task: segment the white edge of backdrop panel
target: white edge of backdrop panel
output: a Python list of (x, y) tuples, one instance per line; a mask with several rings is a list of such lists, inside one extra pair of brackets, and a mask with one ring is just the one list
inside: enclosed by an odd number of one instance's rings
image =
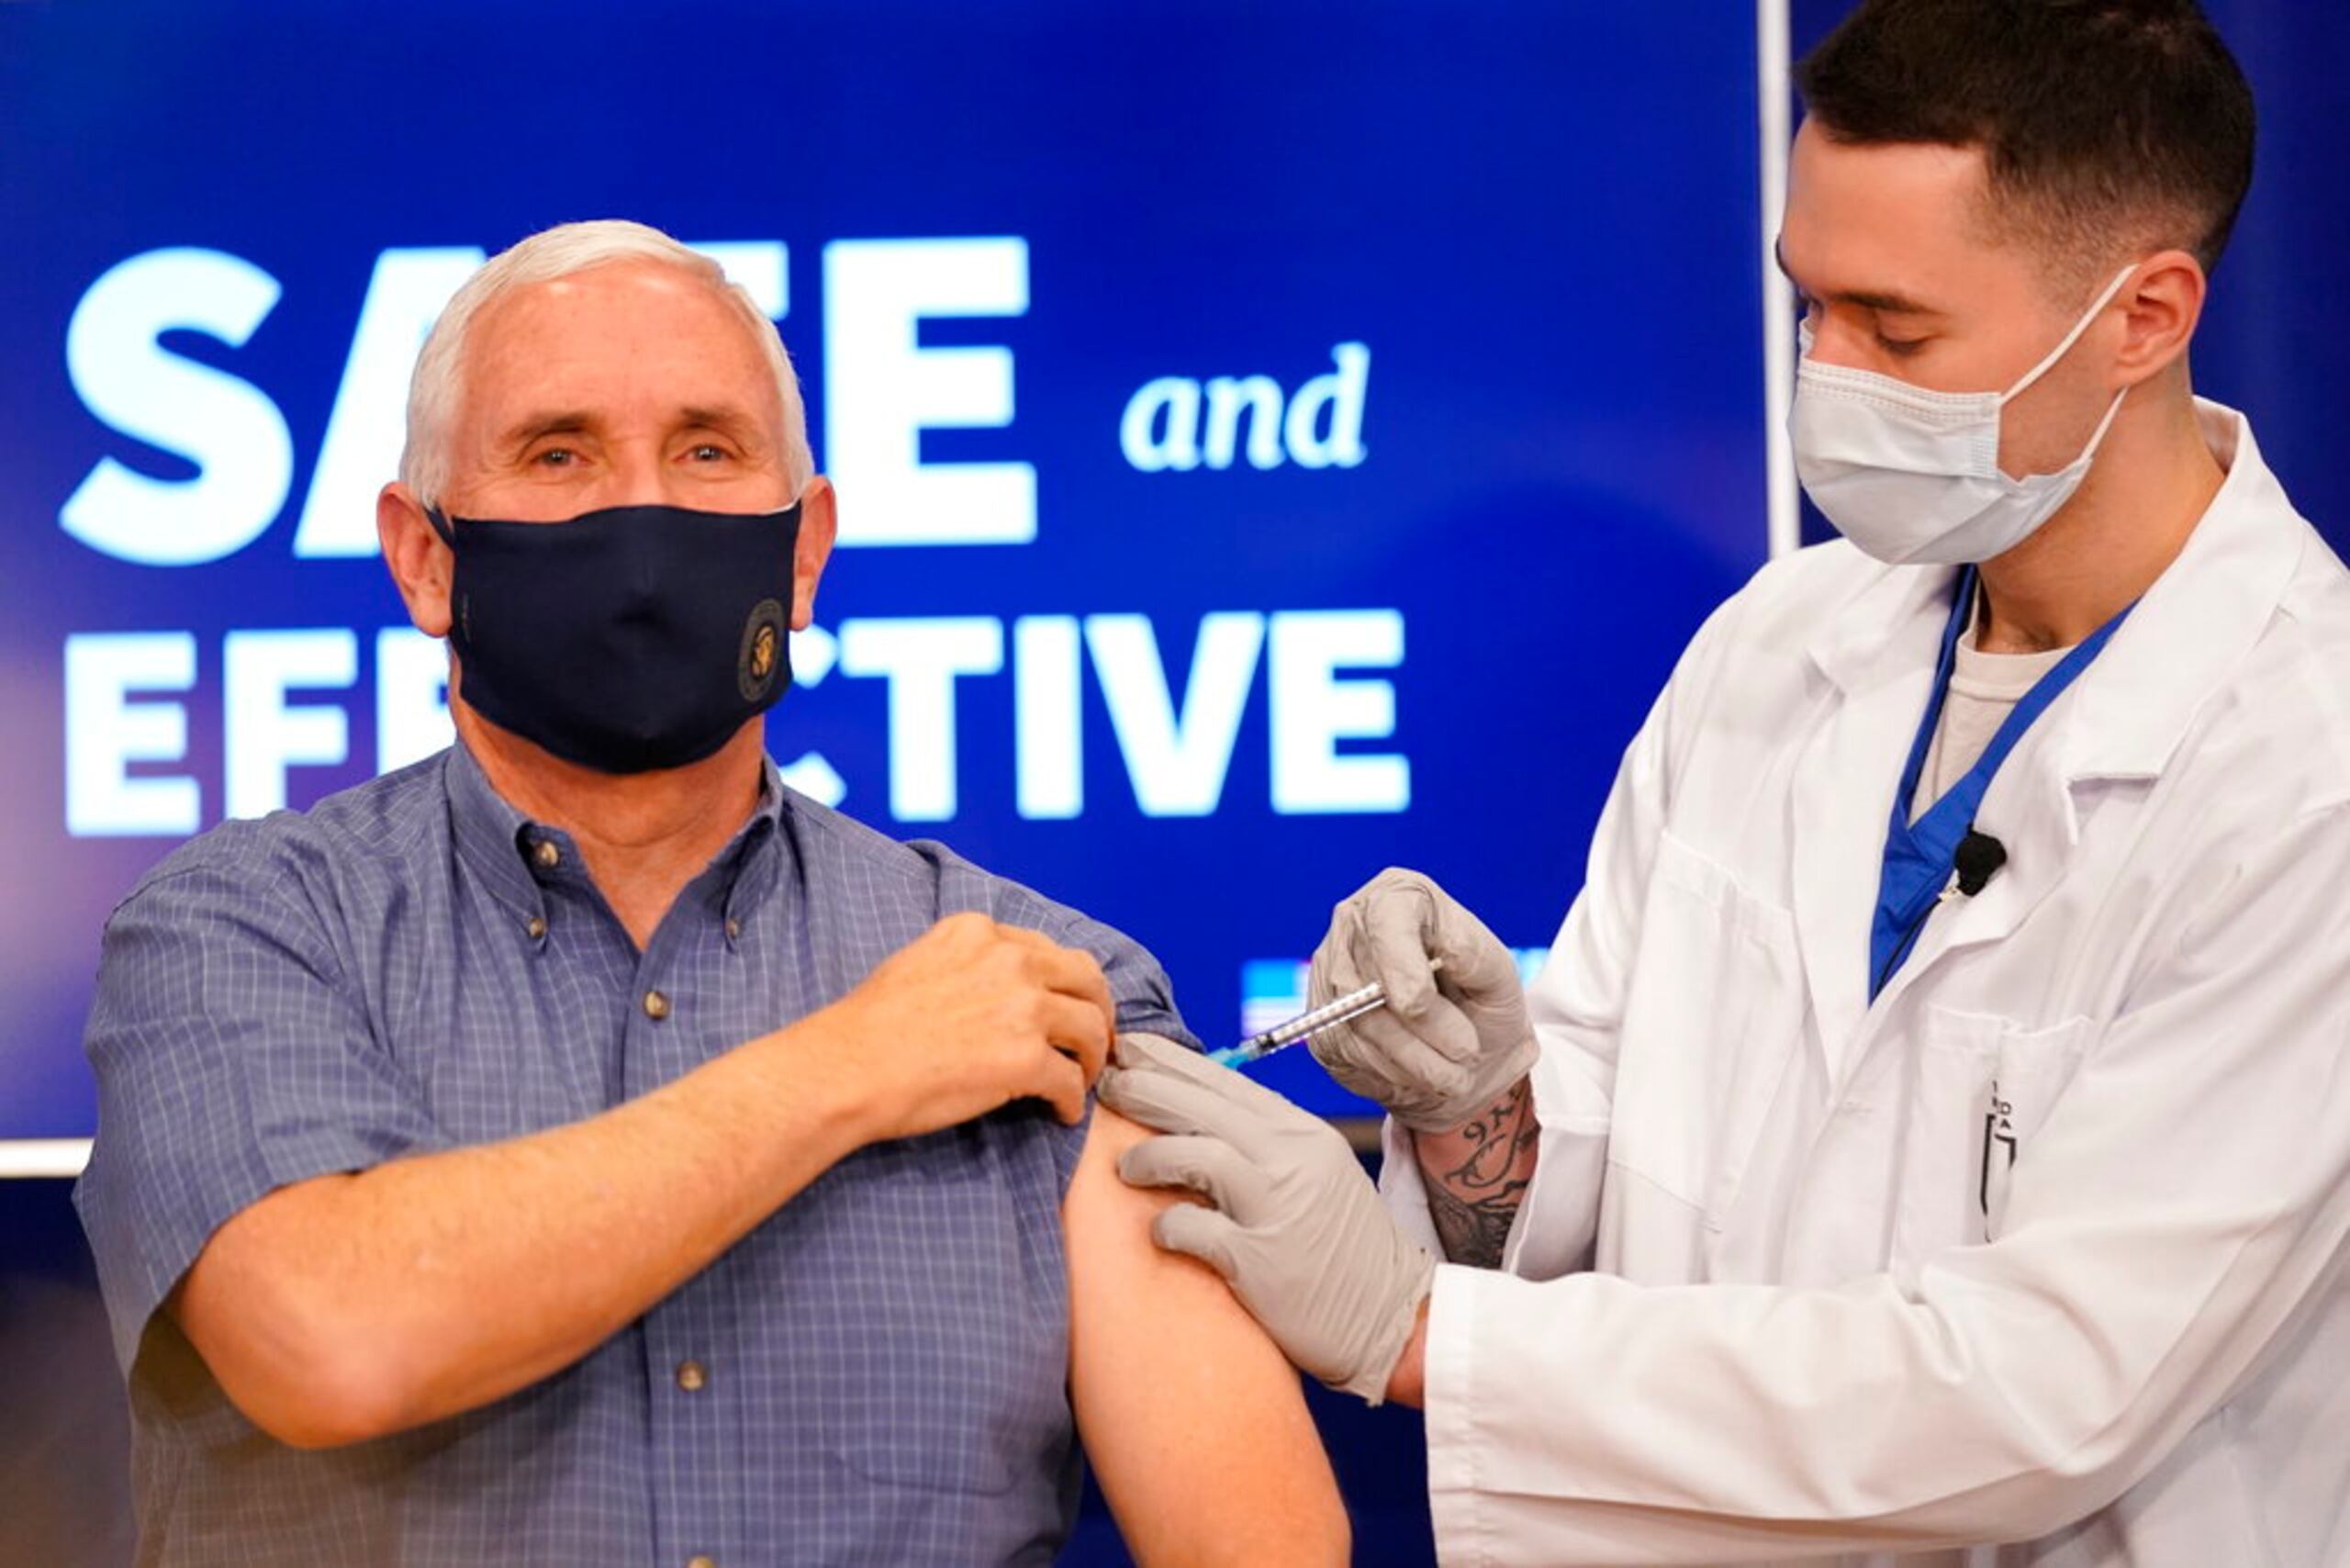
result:
[(1791, 126), (1789, 9), (1787, 0), (1757, 0), (1756, 19), (1760, 172), (1760, 224), (1769, 555), (1774, 558), (1796, 550), (1800, 544), (1799, 510), (1788, 428), (1795, 369), (1795, 313), (1792, 288), (1775, 263), (1775, 241), (1785, 198)]
[(77, 1177), (87, 1164), (93, 1141), (87, 1138), (54, 1138), (50, 1139), (0, 1140), (0, 1179)]

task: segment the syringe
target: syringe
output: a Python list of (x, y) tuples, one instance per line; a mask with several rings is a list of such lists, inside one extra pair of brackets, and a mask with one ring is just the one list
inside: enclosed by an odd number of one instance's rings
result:
[[(1304, 1040), (1318, 1031), (1357, 1018), (1386, 1005), (1388, 998), (1382, 983), (1374, 981), (1248, 1038), (1238, 1045), (1207, 1053), (1209, 1059), (1220, 1065), (1236, 1068), (1251, 1063)], [(1431, 960), (1431, 970), (1441, 970), (1442, 959)]]

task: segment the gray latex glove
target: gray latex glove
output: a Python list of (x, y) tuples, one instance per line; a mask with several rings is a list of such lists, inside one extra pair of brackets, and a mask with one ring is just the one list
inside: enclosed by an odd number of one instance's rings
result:
[(1386, 1007), (1317, 1033), (1308, 1043), (1315, 1057), (1339, 1083), (1384, 1105), (1404, 1126), (1419, 1131), (1447, 1131), (1476, 1117), (1529, 1071), (1538, 1052), (1514, 956), (1473, 914), (1420, 873), (1390, 868), (1336, 907), (1328, 931), (1311, 962), (1310, 1002), (1315, 1007), (1376, 980), (1386, 987)]
[(1328, 1124), (1243, 1076), (1170, 1042), (1145, 1036), (1123, 1036), (1097, 1088), (1102, 1103), (1169, 1136), (1147, 1138), (1120, 1158), (1119, 1175), (1132, 1186), (1183, 1188), (1206, 1197), (1211, 1208), (1179, 1203), (1158, 1215), (1152, 1232), (1159, 1247), (1196, 1257), (1221, 1273), (1240, 1301), (1297, 1366), (1326, 1383), (1380, 1404), (1431, 1286), (1435, 1261), (1399, 1231), (1344, 1138)]

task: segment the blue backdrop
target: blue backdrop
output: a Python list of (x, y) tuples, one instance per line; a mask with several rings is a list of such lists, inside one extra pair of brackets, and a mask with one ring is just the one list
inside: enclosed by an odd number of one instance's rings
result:
[[(1032, 469), (1029, 543), (851, 545), (835, 557), (819, 620), (885, 627), (778, 711), (771, 748), (825, 759), (850, 811), (900, 834), (928, 834), (1135, 931), (1166, 958), (1194, 1025), (1214, 1039), (1239, 1030), (1244, 993), (1280, 1005), (1333, 900), (1391, 859), (1426, 866), (1526, 947), (1545, 943), (1566, 905), (1614, 759), (1696, 621), (1762, 558), (1765, 534), (1754, 19), (1749, 7), (1369, 0), (735, 5), (252, 4), (0, 5), (0, 557), (12, 610), (1, 622), (0, 1138), (87, 1135), (92, 1105), (77, 1040), (105, 911), (180, 834), (277, 793), (300, 805), (429, 734), (430, 656), (378, 638), (400, 612), (364, 543), (366, 495), (387, 474), (413, 331), (468, 255), (568, 218), (632, 215), (726, 252), (780, 311), (849, 526), (1019, 531), (1021, 479), (968, 481), (971, 465)], [(2350, 11), (2277, 0), (2209, 0), (2261, 97), (2260, 173), (2196, 352), (2199, 383), (2249, 411), (2287, 487), (2340, 544), (2350, 487), (2330, 426), (2350, 398), (2350, 201), (2337, 85), (2350, 62)], [(62, 1182), (0, 1184), (0, 1561), (126, 1562), (121, 1401)], [(1427, 1560), (1416, 1419), (1317, 1399), (1367, 1563)], [(954, 763), (911, 675), (850, 674), (914, 649), (985, 666), (987, 626), (901, 629), (907, 621), (991, 623), (1002, 667), (954, 679)], [(942, 350), (993, 348), (963, 397), (916, 432)], [(1268, 1070), (1323, 1109), (1348, 1107), (1295, 1052)], [(1796, 52), (1827, 30), (1844, 0), (1791, 0)], [(1069, 1559), (1116, 1560), (1097, 1511)], [(869, 241), (996, 242), (879, 251)]]
[[(193, 827), (342, 787), (425, 745), (434, 653), (414, 648), (373, 548), (371, 497), (397, 453), (398, 398), (420, 327), (474, 255), (561, 219), (623, 214), (710, 242), (774, 306), (806, 386), (819, 456), (840, 482), (845, 536), (798, 662), (814, 678), (773, 717), (770, 747), (854, 813), (901, 835), (928, 834), (1132, 931), (1166, 961), (1194, 1026), (1213, 1040), (1287, 1002), (1332, 902), (1393, 859), (1426, 866), (1526, 947), (1549, 940), (1617, 755), (1687, 633), (1764, 554), (1753, 18), (1730, 6), (1700, 21), (1644, 7), (1396, 4), (702, 6), (685, 19), (643, 5), (338, 6), (127, 4), (0, 11), (0, 131), (14, 151), (0, 217), (18, 237), (0, 317), (3, 566), (18, 596), (0, 633), (0, 718), (14, 780), (0, 856), (15, 887), (0, 976), (0, 1137), (87, 1135), (93, 1105), (76, 1043), (102, 917), (139, 872)], [(1326, 1110), (1347, 1103), (1300, 1053), (1270, 1070)]]

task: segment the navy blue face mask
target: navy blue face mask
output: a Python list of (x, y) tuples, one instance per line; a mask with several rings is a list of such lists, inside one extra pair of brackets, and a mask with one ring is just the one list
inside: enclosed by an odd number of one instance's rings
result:
[(553, 524), (447, 517), (432, 507), (426, 513), (455, 557), (450, 642), (460, 661), (462, 697), (480, 716), (568, 761), (602, 772), (623, 775), (683, 766), (714, 754), (750, 719), (772, 707), (790, 683), (788, 624), (800, 507), (775, 513), (737, 515), (654, 505), (608, 508)]

